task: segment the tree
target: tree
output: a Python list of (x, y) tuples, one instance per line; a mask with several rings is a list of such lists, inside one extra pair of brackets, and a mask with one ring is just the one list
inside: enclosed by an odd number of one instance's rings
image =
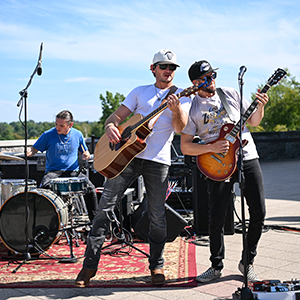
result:
[[(268, 91), (269, 101), (265, 107), (264, 112), (264, 117), (259, 127), (254, 130), (254, 127), (249, 126), (250, 131), (285, 131), (300, 130), (300, 84), (289, 72), (286, 68), (287, 73), (286, 77), (281, 80), (276, 86), (274, 86)], [(252, 97), (254, 101), (255, 95), (253, 92)], [(263, 88), (262, 84), (259, 88)]]
[(91, 133), (95, 135), (96, 137), (100, 137), (105, 133), (104, 129), (104, 125), (107, 118), (119, 107), (121, 102), (125, 99), (125, 96), (119, 93), (116, 93), (114, 97), (112, 93), (106, 91), (106, 97), (105, 97), (101, 94), (100, 93), (100, 98), (102, 111), (102, 115), (98, 123), (97, 124), (93, 124), (91, 128)]
[(102, 115), (100, 119), (100, 123), (104, 124), (107, 118), (119, 107), (121, 102), (125, 99), (125, 96), (121, 94), (118, 93), (113, 97), (112, 93), (111, 93), (107, 91), (106, 94), (106, 99), (101, 93), (100, 95), (102, 111)]

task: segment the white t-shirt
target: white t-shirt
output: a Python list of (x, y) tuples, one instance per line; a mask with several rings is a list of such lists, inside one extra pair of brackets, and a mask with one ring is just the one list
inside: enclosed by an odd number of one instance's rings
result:
[[(202, 98), (197, 94), (193, 99), (189, 115), (189, 120), (187, 125), (183, 131), (186, 134), (193, 135), (197, 135), (202, 139), (204, 143), (208, 143), (217, 139), (218, 138), (221, 126), (226, 123), (232, 123), (229, 118), (222, 104), (221, 100), (216, 92), (211, 98)], [(224, 92), (229, 105), (231, 108), (236, 124), (240, 119), (240, 95), (235, 89), (222, 87), (223, 92)], [(256, 147), (251, 134), (246, 126), (244, 126), (242, 134), (242, 139), (248, 141), (248, 144), (243, 149), (244, 160), (248, 160), (258, 158)], [(243, 114), (251, 104), (246, 99), (243, 99)]]
[[(171, 145), (174, 135), (174, 130), (172, 126), (172, 111), (168, 108), (166, 108), (155, 123), (152, 131), (146, 140), (147, 148), (136, 156), (138, 158), (149, 160), (169, 165), (171, 165)], [(138, 113), (144, 116), (144, 117), (148, 115), (158, 108), (161, 103), (161, 100), (168, 94), (169, 90), (161, 90), (155, 87), (154, 84), (141, 86), (134, 88), (122, 103), (124, 105), (130, 110), (136, 114)], [(182, 109), (188, 113), (191, 105), (191, 99), (187, 97), (182, 97), (180, 100)], [(176, 89), (175, 95), (182, 91), (182, 89)]]

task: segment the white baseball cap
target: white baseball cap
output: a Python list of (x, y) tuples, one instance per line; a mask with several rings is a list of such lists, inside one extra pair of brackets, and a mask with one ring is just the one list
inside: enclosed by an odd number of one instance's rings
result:
[(156, 63), (165, 64), (173, 64), (179, 67), (180, 67), (177, 63), (177, 58), (175, 54), (175, 53), (168, 49), (163, 49), (155, 53), (155, 54), (153, 58), (153, 64), (158, 64)]

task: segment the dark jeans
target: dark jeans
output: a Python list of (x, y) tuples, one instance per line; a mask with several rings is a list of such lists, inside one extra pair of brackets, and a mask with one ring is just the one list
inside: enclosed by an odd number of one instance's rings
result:
[[(247, 264), (252, 264), (257, 253), (257, 245), (262, 233), (266, 211), (265, 206), (265, 199), (262, 173), (258, 159), (252, 159), (254, 160), (244, 161), (243, 164), (245, 183), (244, 196), (248, 206), (250, 219), (247, 234), (248, 251), (246, 253), (242, 252), (242, 259), (244, 262), (244, 255), (247, 254)], [(227, 210), (234, 183), (237, 181), (238, 173), (236, 172), (229, 182), (218, 182), (207, 179), (207, 185), (209, 197), (208, 203), (209, 209), (209, 225), (210, 247), (212, 267), (219, 269), (223, 269), (223, 261), (225, 252), (224, 237), (224, 229)]]
[(150, 246), (149, 269), (151, 270), (163, 268), (164, 262), (163, 253), (167, 235), (166, 227), (165, 206), (165, 201), (168, 182), (168, 176), (169, 166), (151, 161), (135, 158), (130, 163), (121, 174), (114, 178), (106, 181), (103, 192), (100, 199), (98, 209), (88, 238), (83, 267), (89, 269), (97, 269), (100, 258), (102, 246), (108, 233), (111, 217), (116, 205), (118, 204), (127, 188), (142, 174), (147, 196), (149, 224), (149, 240)]
[(41, 188), (50, 189), (50, 181), (53, 179), (63, 177), (86, 177), (87, 179), (87, 190), (85, 196), (84, 194), (84, 198), (90, 221), (93, 221), (96, 210), (97, 210), (98, 202), (97, 196), (96, 192), (95, 187), (92, 183), (87, 177), (86, 175), (81, 172), (75, 171), (51, 171), (46, 173), (42, 179), (40, 186)]

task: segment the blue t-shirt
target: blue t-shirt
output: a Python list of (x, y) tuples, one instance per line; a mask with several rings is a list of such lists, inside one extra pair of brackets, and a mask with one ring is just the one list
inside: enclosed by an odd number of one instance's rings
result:
[(60, 170), (65, 171), (70, 171), (79, 170), (78, 151), (83, 152), (82, 145), (85, 151), (87, 147), (82, 133), (78, 130), (72, 127), (70, 131), (67, 135), (59, 134), (58, 133), (55, 127), (49, 130), (44, 132), (32, 147), (42, 152), (46, 151), (46, 172), (51, 171), (56, 171)]

